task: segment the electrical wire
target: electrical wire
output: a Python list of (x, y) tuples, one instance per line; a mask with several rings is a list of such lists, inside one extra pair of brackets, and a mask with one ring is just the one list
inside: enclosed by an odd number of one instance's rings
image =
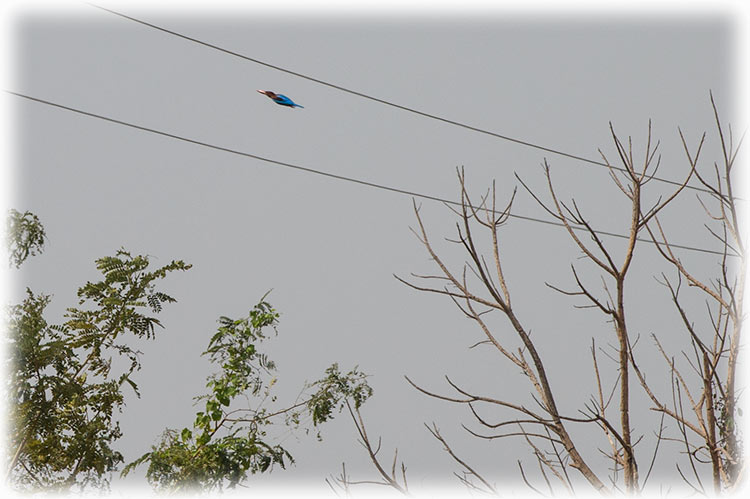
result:
[[(189, 143), (237, 155), (296, 170), (339, 180), (358, 184), (377, 189), (443, 203), (460, 207), (461, 203), (440, 197), (376, 183), (323, 171), (291, 163), (276, 160), (182, 136), (94, 113), (13, 91), (4, 90), (8, 93), (32, 101), (112, 123)], [(564, 227), (564, 223), (510, 213), (507, 214), (513, 218), (550, 225)], [(670, 243), (670, 247), (717, 255), (725, 255), (721, 251)], [(626, 235), (600, 230), (593, 230), (596, 234), (625, 239), (630, 239)], [(655, 244), (651, 239), (637, 238), (638, 241)], [(587, 231), (584, 227), (574, 227), (573, 230)]]
[[(204, 46), (247, 61), (257, 64), (350, 94), (435, 120), (511, 142), (564, 157), (594, 165), (627, 173), (626, 169), (595, 160), (508, 136), (449, 119), (402, 105), (361, 92), (316, 78), (250, 57), (172, 30), (154, 24), (93, 3), (88, 3), (88, 5), (140, 24), (163, 32)], [(681, 187), (681, 182), (651, 176), (646, 178)], [(687, 184), (686, 188), (703, 192), (710, 193), (708, 189)]]

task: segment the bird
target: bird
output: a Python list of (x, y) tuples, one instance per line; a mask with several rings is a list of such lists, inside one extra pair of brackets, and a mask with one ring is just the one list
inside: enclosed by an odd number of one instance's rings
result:
[(277, 94), (272, 91), (262, 90), (257, 90), (258, 92), (267, 96), (272, 99), (275, 103), (292, 108), (296, 107), (303, 108), (305, 107), (295, 103), (288, 97), (282, 94)]

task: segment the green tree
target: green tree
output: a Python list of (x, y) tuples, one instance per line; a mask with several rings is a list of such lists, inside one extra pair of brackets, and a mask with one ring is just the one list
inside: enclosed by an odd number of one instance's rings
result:
[[(134, 337), (152, 339), (161, 322), (154, 316), (175, 299), (156, 288), (158, 282), (174, 270), (188, 270), (191, 266), (177, 260), (151, 271), (148, 256), (133, 256), (122, 248), (113, 256), (98, 259), (95, 264), (104, 278), (78, 288), (78, 307), (68, 307), (63, 324), (50, 325), (45, 318), (45, 310), (52, 298), (27, 289), (25, 301), (9, 308), (6, 363), (9, 367), (8, 400), (10, 427), (7, 479), (18, 489), (56, 491), (109, 487), (111, 475), (125, 460), (113, 444), (123, 436), (115, 416), (124, 406), (123, 386), (128, 385), (138, 394), (138, 386), (131, 377), (141, 366), (139, 354), (129, 343)], [(275, 333), (279, 315), (264, 298), (243, 318), (235, 320), (223, 316), (204, 354), (222, 369), (208, 378), (209, 393), (196, 397), (203, 409), (196, 414), (192, 427), (178, 431), (167, 429), (154, 449), (123, 469), (124, 476), (139, 464), (148, 461), (147, 479), (156, 489), (181, 490), (212, 490), (236, 486), (250, 474), (269, 471), (276, 465), (284, 468), (294, 460), (284, 447), (267, 443), (267, 428), (275, 423), (299, 429), (303, 412), (309, 415), (314, 427), (333, 418), (334, 411), (354, 405), (357, 410), (372, 393), (364, 374), (355, 369), (343, 374), (334, 363), (320, 380), (306, 385), (301, 396), (291, 406), (270, 408), (277, 400), (271, 392), (276, 380), (274, 363), (255, 346), (268, 337), (269, 328)], [(36, 215), (10, 210), (8, 221), (9, 264), (18, 268), (29, 257), (42, 252), (46, 239), (44, 228)], [(251, 407), (241, 407), (235, 402), (240, 398), (258, 402)]]
[[(137, 386), (130, 376), (141, 367), (138, 354), (122, 339), (126, 336), (153, 338), (156, 327), (162, 324), (152, 314), (161, 311), (163, 303), (174, 302), (174, 298), (156, 289), (157, 282), (173, 271), (190, 269), (190, 265), (178, 260), (155, 270), (148, 271), (149, 259), (145, 256), (134, 256), (120, 249), (115, 256), (98, 259), (96, 263), (104, 278), (96, 283), (89, 282), (78, 290), (79, 307), (68, 308), (62, 325), (49, 325), (44, 317), (44, 309), (50, 302), (50, 296), (34, 294), (30, 289), (23, 303), (10, 308), (8, 327), (9, 380), (10, 458), (7, 475), (15, 486), (22, 489), (68, 490), (74, 487), (107, 487), (111, 473), (124, 459), (112, 444), (123, 435), (114, 416), (124, 405), (122, 386), (127, 384), (137, 392)], [(44, 231), (37, 218), (27, 212), (21, 219), (26, 222), (8, 225), (23, 228), (9, 234), (14, 241), (8, 247), (20, 248), (10, 260), (19, 265), (43, 243)]]
[(47, 238), (44, 228), (37, 216), (31, 212), (27, 211), (22, 214), (14, 209), (10, 209), (6, 221), (6, 245), (8, 252), (9, 260), (9, 264), (18, 268), (29, 256), (33, 256), (42, 251)]
[[(268, 443), (266, 428), (271, 424), (282, 424), (299, 429), (302, 413), (310, 414), (314, 427), (331, 419), (335, 410), (340, 410), (351, 401), (358, 409), (372, 393), (364, 374), (355, 369), (343, 374), (335, 363), (325, 371), (325, 377), (304, 387), (305, 397), (286, 407), (272, 407), (277, 401), (271, 390), (276, 381), (274, 362), (258, 350), (257, 345), (268, 337), (269, 328), (276, 333), (279, 314), (264, 298), (242, 319), (220, 317), (218, 330), (210, 340), (204, 355), (222, 368), (209, 377), (206, 385), (210, 392), (195, 398), (203, 408), (196, 413), (192, 427), (179, 430), (167, 429), (152, 450), (124, 468), (123, 476), (142, 463), (149, 462), (146, 477), (155, 489), (165, 491), (221, 490), (226, 487), (232, 488), (246, 479), (249, 474), (270, 471), (276, 464), (283, 469), (295, 460), (282, 445)], [(238, 404), (244, 399), (249, 405)]]

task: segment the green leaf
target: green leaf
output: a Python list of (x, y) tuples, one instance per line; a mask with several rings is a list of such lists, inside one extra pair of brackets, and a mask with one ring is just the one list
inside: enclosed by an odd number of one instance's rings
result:
[(205, 432), (200, 435), (196, 441), (196, 443), (200, 446), (202, 446), (209, 442), (211, 438), (210, 434), (207, 432)]

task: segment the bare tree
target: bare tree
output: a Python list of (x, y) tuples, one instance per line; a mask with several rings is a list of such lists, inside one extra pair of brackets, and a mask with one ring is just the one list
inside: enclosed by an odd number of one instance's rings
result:
[[(713, 163), (713, 171), (702, 174), (696, 167), (700, 148), (692, 158), (686, 146), (685, 150), (698, 179), (708, 193), (707, 197), (716, 207), (712, 209), (699, 195), (699, 201), (709, 220), (705, 227), (712, 237), (720, 242), (721, 250), (718, 275), (702, 278), (686, 266), (671, 244), (666, 230), (656, 215), (646, 227), (661, 255), (671, 265), (675, 278), (662, 273), (661, 281), (667, 289), (683, 323), (687, 348), (681, 353), (684, 361), (680, 364), (662, 348), (657, 337), (653, 337), (673, 375), (677, 403), (671, 407), (655, 395), (632, 359), (640, 383), (653, 402), (655, 410), (663, 412), (678, 424), (690, 463), (696, 489), (705, 492), (695, 464), (710, 464), (713, 491), (733, 490), (740, 482), (744, 468), (739, 430), (735, 418), (738, 412), (737, 366), (741, 344), (746, 263), (743, 238), (738, 212), (738, 201), (733, 184), (733, 168), (744, 136), (735, 144), (731, 125), (723, 126), (712, 94), (711, 101), (721, 152), (721, 160)], [(696, 312), (684, 306), (682, 282), (687, 282), (688, 288), (703, 296), (709, 326), (702, 331), (693, 320)], [(692, 372), (694, 381), (688, 381), (684, 363)], [(683, 396), (687, 398), (689, 407), (686, 413), (683, 406)]]
[[(539, 476), (550, 493), (557, 489), (574, 493), (574, 474), (601, 494), (620, 492), (636, 495), (644, 488), (663, 444), (679, 442), (670, 458), (685, 481), (698, 492), (708, 493), (701, 481), (701, 467), (711, 466), (714, 493), (733, 489), (741, 479), (743, 467), (739, 430), (735, 422), (737, 402), (736, 372), (740, 346), (745, 276), (744, 248), (732, 172), (742, 140), (735, 144), (730, 126), (726, 133), (711, 95), (722, 156), (721, 166), (716, 162), (710, 175), (698, 170), (707, 134), (691, 147), (680, 129), (679, 134), (687, 160), (684, 178), (652, 203), (646, 195), (662, 161), (649, 124), (643, 154), (635, 154), (631, 137), (623, 141), (609, 124), (616, 162), (600, 151), (617, 191), (627, 200), (628, 223), (624, 246), (605, 239), (574, 199), (566, 203), (558, 194), (548, 162), (542, 163), (548, 192), (542, 196), (516, 175), (519, 183), (566, 232), (583, 257), (583, 263), (571, 264), (571, 288), (546, 285), (563, 295), (576, 299), (575, 307), (598, 310), (610, 324), (615, 354), (611, 357), (614, 382), (607, 387), (592, 333), (591, 354), (595, 394), (573, 415), (562, 411), (558, 399), (566, 394), (553, 390), (545, 361), (526, 322), (514, 309), (512, 286), (505, 278), (503, 248), (514, 242), (503, 238), (500, 230), (510, 217), (516, 190), (504, 206), (498, 209), (495, 184), (475, 203), (468, 193), (464, 169), (459, 169), (460, 207), (449, 207), (457, 217), (455, 241), (469, 258), (456, 268), (438, 254), (427, 232), (418, 204), (413, 203), (418, 228), (413, 231), (438, 269), (437, 273), (398, 280), (417, 290), (447, 296), (482, 332), (481, 344), (488, 344), (525, 375), (536, 407), (468, 390), (446, 376), (448, 393), (439, 393), (407, 379), (410, 384), (425, 395), (467, 407), (478, 430), (463, 426), (468, 433), (480, 439), (522, 438), (530, 447), (539, 467)], [(658, 373), (648, 381), (634, 348), (638, 338), (629, 328), (633, 321), (626, 306), (626, 290), (631, 290), (635, 251), (647, 246), (656, 247), (664, 262), (664, 271), (657, 276), (675, 307), (685, 335), (679, 360), (669, 353), (654, 334), (654, 346), (666, 361), (667, 377)], [(661, 219), (665, 209), (688, 192), (688, 183), (695, 177), (702, 185), (698, 199), (709, 218), (708, 234), (721, 243), (719, 274), (701, 278), (685, 266)], [(631, 418), (631, 399), (640, 387), (660, 415), (650, 455), (640, 456), (635, 447), (644, 437), (635, 435)], [(426, 427), (461, 468), (460, 479), (469, 486), (493, 494), (497, 489), (462, 457), (457, 456), (434, 425)], [(700, 312), (685, 305), (685, 284), (705, 296), (708, 328), (700, 330), (691, 316)], [(503, 315), (516, 335), (517, 348), (486, 319), (489, 312)], [(571, 425), (591, 426), (584, 443), (576, 440), (570, 432)], [(392, 479), (377, 462), (363, 431), (359, 430), (372, 459), (387, 486)], [(594, 288), (581, 270), (582, 265), (601, 276), (601, 287)], [(598, 454), (588, 449), (596, 434), (606, 446)], [(529, 487), (541, 493), (519, 461), (521, 477)], [(479, 232), (488, 234), (489, 244), (485, 252), (479, 242)], [(500, 420), (489, 420), (488, 411), (494, 407), (503, 415)], [(608, 477), (602, 475), (601, 454), (609, 463)], [(645, 461), (650, 463), (645, 474), (638, 467)], [(677, 427), (674, 435), (670, 434), (669, 421)], [(710, 210), (706, 197), (718, 206)], [(364, 428), (360, 414), (357, 429)], [(691, 472), (683, 470), (686, 459)]]
[(381, 480), (352, 480), (347, 473), (345, 463), (342, 463), (342, 473), (338, 476), (332, 476), (331, 480), (325, 479), (331, 489), (338, 494), (338, 490), (343, 491), (348, 497), (351, 485), (366, 484), (385, 486), (389, 487), (405, 495), (410, 496), (406, 474), (406, 465), (402, 462), (398, 467), (398, 448), (394, 452), (390, 473), (378, 455), (381, 450), (382, 438), (378, 438), (377, 445), (373, 445), (372, 441), (368, 435), (359, 407), (353, 407), (347, 399), (346, 406), (359, 436), (358, 440), (365, 450), (372, 464), (380, 476)]

